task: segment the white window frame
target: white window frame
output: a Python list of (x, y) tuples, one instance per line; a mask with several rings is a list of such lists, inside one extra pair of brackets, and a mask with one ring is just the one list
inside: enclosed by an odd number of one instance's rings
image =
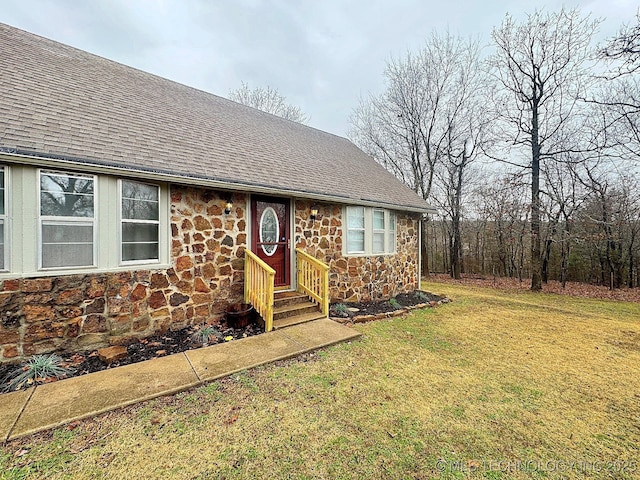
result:
[(391, 253), (397, 253), (396, 247), (397, 243), (397, 217), (394, 211), (387, 211), (386, 219), (387, 223), (385, 224), (387, 227), (385, 234), (385, 248)]
[[(45, 169), (39, 169), (37, 173), (37, 184), (36, 188), (37, 196), (38, 228), (38, 270), (45, 271), (64, 271), (69, 270), (92, 269), (97, 267), (97, 245), (98, 229), (97, 220), (99, 216), (98, 211), (98, 180), (97, 175)], [(80, 178), (91, 178), (93, 182), (93, 217), (69, 217), (41, 215), (41, 190), (42, 186), (41, 181), (43, 175), (56, 175)], [(70, 226), (75, 225), (91, 225), (92, 229), (92, 265), (81, 265), (46, 267), (43, 266), (43, 225), (52, 225)]]
[[(347, 206), (344, 210), (345, 225), (344, 229), (345, 237), (343, 244), (343, 256), (377, 256), (392, 255), (396, 253), (397, 235), (397, 215), (393, 211), (376, 207), (351, 206)], [(350, 231), (364, 231), (364, 251), (349, 251), (349, 239)], [(364, 210), (364, 228), (350, 228), (348, 224), (349, 212), (356, 208)], [(382, 252), (374, 251), (373, 243), (374, 234), (382, 234), (384, 238), (384, 247)], [(384, 216), (384, 229), (379, 229), (374, 228), (374, 212), (383, 212)]]
[[(118, 241), (119, 263), (121, 266), (128, 265), (153, 264), (159, 264), (162, 256), (161, 227), (161, 221), (162, 211), (161, 207), (162, 197), (162, 187), (156, 183), (142, 182), (131, 179), (118, 179), (118, 211), (119, 233)], [(126, 219), (122, 218), (123, 188), (123, 182), (134, 183), (155, 187), (158, 195), (158, 220)], [(152, 259), (132, 260), (123, 260), (123, 226), (125, 223), (146, 224), (152, 224), (156, 225), (157, 231), (157, 237), (158, 251), (157, 258)]]
[(9, 207), (8, 203), (9, 195), (9, 183), (8, 179), (9, 173), (9, 168), (4, 165), (0, 165), (0, 170), (3, 174), (3, 180), (2, 191), (4, 210), (0, 214), (0, 222), (3, 226), (3, 235), (1, 239), (3, 248), (0, 254), (2, 256), (3, 266), (0, 270), (0, 272), (9, 272), (11, 267), (9, 263), (10, 256), (9, 251), (10, 246), (9, 243)]
[[(349, 255), (365, 254), (366, 250), (367, 241), (366, 226), (366, 208), (359, 206), (348, 206), (345, 211), (346, 213), (346, 223), (345, 221), (347, 234), (346, 238), (345, 247)], [(350, 232), (363, 232), (364, 239), (363, 246), (364, 250), (359, 250), (349, 251), (349, 240)], [(350, 227), (349, 224), (350, 212), (357, 209), (362, 210), (363, 214), (363, 227)]]
[[(388, 230), (387, 225), (387, 215), (385, 209), (373, 208), (372, 211), (372, 253), (377, 255), (387, 253), (387, 234)], [(376, 251), (374, 246), (375, 242), (374, 240), (376, 235), (382, 235), (382, 251)], [(383, 228), (381, 229), (376, 228), (375, 221), (376, 213), (382, 213)]]
[[(82, 274), (130, 271), (149, 268), (169, 268), (171, 264), (170, 184), (151, 178), (147, 179), (134, 177), (120, 176), (118, 172), (106, 173), (96, 170), (57, 165), (38, 166), (9, 162), (0, 161), (0, 168), (5, 172), (5, 206), (4, 215), (0, 215), (0, 221), (4, 221), (4, 269), (0, 270), (0, 281), (5, 279), (76, 274)], [(159, 189), (159, 211), (158, 260), (150, 261), (120, 263), (119, 180), (131, 180), (152, 184)], [(85, 211), (70, 214), (88, 214), (90, 217), (63, 217), (41, 215), (42, 202), (40, 190), (41, 174), (54, 174), (84, 178), (93, 181), (93, 218)], [(79, 258), (71, 259), (59, 267), (47, 266), (56, 260), (68, 258), (58, 256), (43, 258), (43, 252), (47, 252), (47, 247), (42, 245), (42, 240), (57, 241), (46, 231), (48, 220), (55, 224), (69, 224), (78, 227), (78, 222), (86, 224), (84, 235), (76, 238), (86, 244), (93, 242), (93, 250), (86, 248), (86, 256), (93, 255), (93, 265), (81, 266), (71, 266)], [(44, 190), (60, 191), (57, 187), (44, 181)], [(46, 207), (44, 213), (57, 213), (57, 208), (48, 212)], [(67, 254), (71, 256), (72, 247), (67, 247)], [(91, 227), (93, 235), (88, 234)]]

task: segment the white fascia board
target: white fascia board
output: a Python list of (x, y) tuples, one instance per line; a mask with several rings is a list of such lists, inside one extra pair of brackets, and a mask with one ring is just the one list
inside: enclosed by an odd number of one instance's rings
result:
[(392, 210), (436, 214), (437, 210), (425, 204), (425, 208), (393, 204), (372, 200), (358, 199), (345, 196), (341, 196), (258, 185), (211, 179), (159, 172), (94, 163), (13, 153), (0, 152), (0, 161), (47, 168), (80, 170), (87, 173), (114, 175), (131, 178), (193, 186), (230, 191), (282, 196), (348, 205), (357, 205), (386, 208)]

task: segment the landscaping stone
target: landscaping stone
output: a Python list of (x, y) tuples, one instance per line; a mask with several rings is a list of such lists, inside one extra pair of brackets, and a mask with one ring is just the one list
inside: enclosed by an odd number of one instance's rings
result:
[(124, 346), (113, 346), (109, 347), (98, 349), (98, 356), (100, 360), (108, 364), (110, 364), (121, 359), (125, 358), (127, 355), (127, 348)]

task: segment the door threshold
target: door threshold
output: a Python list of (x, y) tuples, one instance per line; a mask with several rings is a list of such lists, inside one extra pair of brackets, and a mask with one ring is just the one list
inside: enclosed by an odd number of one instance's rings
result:
[(291, 287), (292, 286), (282, 286), (278, 287), (274, 287), (274, 292), (287, 292), (291, 291), (292, 292), (296, 290)]

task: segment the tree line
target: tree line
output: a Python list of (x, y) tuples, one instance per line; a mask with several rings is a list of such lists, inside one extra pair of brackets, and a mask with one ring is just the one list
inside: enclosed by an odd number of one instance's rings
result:
[(384, 73), (385, 91), (361, 99), (351, 118), (349, 138), (440, 211), (438, 216), (423, 219), (423, 272), (447, 272), (458, 279), (463, 273), (517, 277), (531, 281), (531, 290), (540, 290), (547, 280), (593, 282), (614, 288), (639, 286), (640, 252), (640, 94), (640, 15), (601, 46), (594, 43), (601, 21), (576, 9), (553, 12), (536, 11), (520, 21), (507, 14), (491, 34), (491, 46), (483, 48), (478, 40), (433, 33), (420, 50), (388, 61)]

